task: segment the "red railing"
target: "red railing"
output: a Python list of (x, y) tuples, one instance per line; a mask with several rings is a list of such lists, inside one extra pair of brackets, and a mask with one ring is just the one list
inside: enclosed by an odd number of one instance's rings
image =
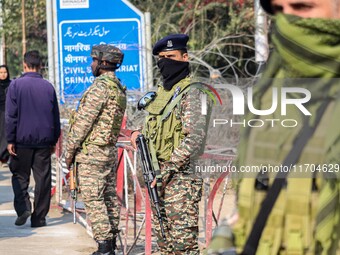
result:
[[(136, 152), (132, 150), (127, 137), (123, 137), (119, 140), (118, 151), (118, 163), (116, 189), (118, 198), (121, 203), (121, 215), (125, 221), (122, 225), (125, 229), (124, 241), (122, 246), (123, 254), (127, 255), (130, 253), (136, 243), (143, 228), (145, 232), (145, 254), (150, 255), (152, 252), (152, 212), (148, 195), (146, 190), (142, 189), (137, 176)], [(219, 220), (224, 197), (225, 193), (223, 193), (219, 206), (217, 216), (214, 211), (213, 205), (216, 198), (216, 195), (221, 185), (228, 175), (228, 171), (220, 175), (212, 187), (210, 194), (209, 192), (207, 207), (205, 210), (206, 214), (205, 225), (205, 241), (202, 245), (206, 247), (209, 245), (213, 229), (217, 224)], [(68, 173), (64, 174), (65, 169), (59, 169), (63, 167), (63, 145), (62, 135), (56, 147), (56, 157), (60, 167), (56, 169), (61, 173), (60, 180), (61, 184), (65, 186), (65, 182), (68, 178)], [(201, 156), (204, 158), (221, 159), (230, 164), (232, 159), (230, 156), (213, 155), (208, 152)], [(128, 248), (128, 236), (130, 232), (131, 219), (132, 217), (133, 231), (133, 241)], [(129, 179), (133, 181), (133, 196), (129, 195), (128, 172), (132, 173)], [(137, 214), (145, 214), (138, 230), (137, 224)], [(87, 219), (82, 219), (80, 213), (77, 213), (77, 218), (82, 221), (83, 224), (88, 224)], [(56, 194), (57, 184), (52, 189), (52, 195)], [(129, 203), (131, 204), (131, 201), (133, 205), (130, 209)], [(86, 225), (89, 233), (90, 227)], [(84, 212), (84, 210), (80, 210), (80, 212)]]

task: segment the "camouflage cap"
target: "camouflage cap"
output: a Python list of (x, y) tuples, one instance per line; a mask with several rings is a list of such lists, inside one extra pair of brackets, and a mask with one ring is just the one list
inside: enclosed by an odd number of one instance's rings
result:
[(124, 55), (120, 49), (112, 45), (108, 44), (101, 44), (99, 45), (95, 45), (92, 47), (91, 56), (91, 57), (96, 58), (100, 60), (107, 61), (111, 63), (115, 63), (120, 65), (123, 61), (124, 57)]

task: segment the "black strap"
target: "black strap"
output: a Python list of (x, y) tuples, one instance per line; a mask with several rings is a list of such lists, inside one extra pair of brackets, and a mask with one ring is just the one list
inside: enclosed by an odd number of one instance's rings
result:
[[(267, 192), (267, 195), (263, 201), (259, 212), (256, 218), (252, 229), (244, 247), (243, 251), (240, 255), (255, 255), (263, 230), (265, 226), (270, 213), (279, 195), (282, 188), (285, 184), (289, 171), (285, 172), (281, 170), (276, 176), (272, 186), (271, 186)], [(320, 107), (316, 113), (316, 117), (315, 124), (312, 126), (309, 125), (309, 118), (305, 118), (303, 126), (295, 140), (293, 144), (293, 147), (283, 162), (283, 166), (288, 166), (296, 164), (305, 146), (316, 129), (328, 105), (329, 101), (327, 99)]]

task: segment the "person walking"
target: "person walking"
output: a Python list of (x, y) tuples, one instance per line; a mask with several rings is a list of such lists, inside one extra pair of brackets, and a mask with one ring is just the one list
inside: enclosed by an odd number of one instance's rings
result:
[[(154, 222), (156, 229), (158, 245), (162, 254), (199, 254), (198, 238), (199, 234), (198, 222), (199, 214), (199, 204), (202, 194), (202, 178), (195, 174), (193, 164), (195, 157), (199, 155), (204, 148), (207, 127), (209, 119), (209, 114), (203, 116), (201, 98), (204, 85), (194, 86), (190, 76), (189, 59), (187, 49), (188, 36), (184, 34), (172, 34), (161, 39), (153, 46), (153, 55), (157, 56), (158, 60), (157, 64), (163, 79), (163, 84), (159, 84), (157, 92), (149, 92), (139, 100), (138, 107), (148, 112), (142, 132), (148, 142), (148, 146), (152, 156), (152, 161), (158, 163), (155, 167), (157, 183), (160, 189), (160, 202), (162, 210), (166, 239), (163, 238), (156, 213), (154, 213)], [(136, 149), (136, 139), (141, 132), (136, 130), (131, 134), (131, 143)], [(179, 101), (173, 107), (168, 106), (175, 100)], [(156, 179), (153, 184), (156, 185)]]
[(116, 188), (117, 148), (115, 147), (119, 134), (126, 106), (126, 91), (115, 74), (115, 70), (119, 68), (123, 61), (124, 55), (120, 49), (110, 44), (101, 44), (92, 47), (91, 55), (93, 60), (91, 66), (93, 74), (96, 78), (93, 83), (87, 90), (82, 97), (78, 108), (71, 119), (69, 132), (67, 137), (66, 154), (66, 162), (68, 169), (75, 163), (78, 170), (79, 184), (86, 212), (91, 224), (92, 231), (94, 238), (98, 245), (98, 250), (92, 255), (115, 255), (116, 239), (119, 232), (120, 208), (115, 188)]
[[(34, 50), (24, 53), (24, 72), (22, 76), (12, 81), (8, 89), (6, 100), (6, 134), (10, 159), (9, 167), (12, 174), (12, 183), (14, 194), (14, 207), (18, 217), (14, 224), (19, 226), (25, 224), (29, 216), (31, 216), (31, 227), (41, 227), (46, 226), (46, 216), (49, 212), (51, 196), (51, 154), (54, 153), (56, 144), (60, 135), (60, 122), (58, 102), (55, 90), (52, 84), (43, 78), (39, 72), (42, 64), (42, 60), (39, 51)], [(29, 196), (28, 189), (30, 181), (31, 169), (32, 169), (35, 182), (33, 212)]]
[(3, 164), (7, 163), (9, 158), (9, 154), (7, 148), (7, 144), (5, 128), (5, 107), (6, 95), (8, 87), (11, 81), (9, 71), (7, 65), (0, 65), (0, 162)]

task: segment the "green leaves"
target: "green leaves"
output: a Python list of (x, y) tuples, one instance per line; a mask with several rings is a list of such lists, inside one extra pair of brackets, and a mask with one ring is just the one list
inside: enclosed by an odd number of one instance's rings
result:
[[(222, 0), (166, 0), (162, 1), (146, 0), (130, 0), (130, 2), (143, 12), (151, 12), (152, 45), (161, 38), (172, 33), (187, 33), (190, 37), (189, 48), (192, 64), (192, 71), (199, 76), (209, 78), (211, 70), (218, 69), (224, 78), (241, 78), (248, 77), (249, 73), (253, 73), (254, 65), (254, 29), (253, 0), (247, 0), (242, 1)], [(3, 11), (1, 15), (3, 19), (3, 26), (0, 32), (5, 39), (6, 53), (6, 61), (9, 66), (12, 77), (20, 75), (22, 68), (22, 0), (0, 0)], [(46, 0), (25, 0), (26, 50), (39, 49), (43, 55), (47, 57)], [(155, 77), (157, 77), (156, 65), (154, 65)]]
[[(3, 26), (0, 32), (2, 37), (5, 39), (5, 49), (6, 63), (9, 67), (11, 77), (19, 76), (22, 71), (23, 42), (22, 33), (22, 1), (8, 0), (1, 0), (2, 8), (1, 16), (3, 20)], [(47, 56), (47, 41), (46, 18), (46, 0), (24, 0), (25, 17), (26, 47), (27, 50), (37, 49), (43, 54), (41, 55)]]

